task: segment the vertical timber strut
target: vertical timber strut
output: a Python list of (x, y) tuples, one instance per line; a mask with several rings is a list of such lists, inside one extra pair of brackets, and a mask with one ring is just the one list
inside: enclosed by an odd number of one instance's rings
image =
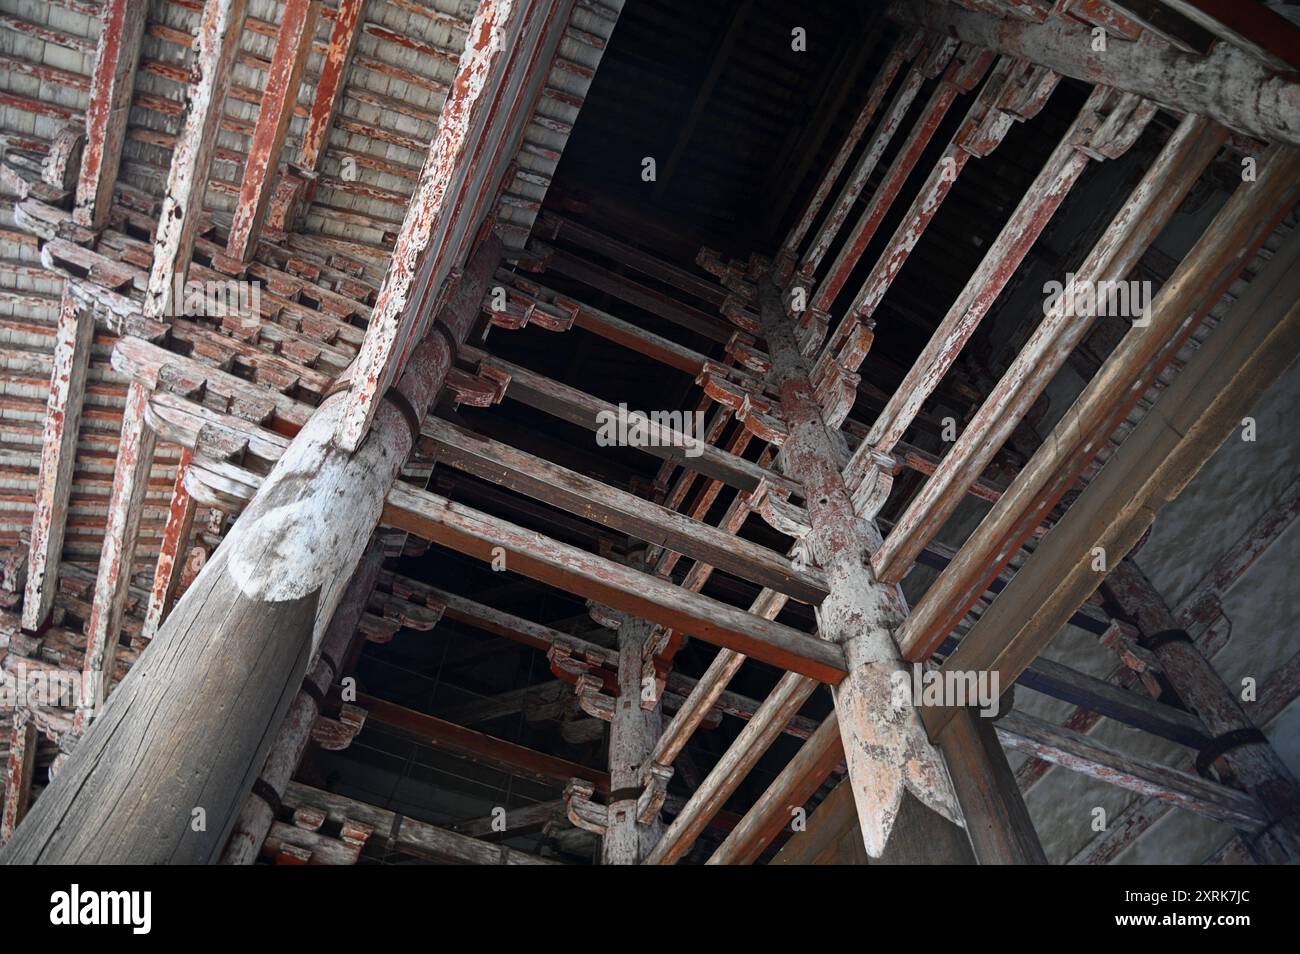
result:
[(788, 433), (779, 458), (785, 475), (802, 482), (811, 529), (804, 541), (808, 556), (825, 570), (829, 593), (817, 611), (820, 636), (844, 646), (849, 675), (834, 689), (836, 711), (864, 844), (870, 857), (882, 857), (907, 789), (931, 811), (933, 824), (961, 823), (961, 814), (941, 754), (931, 746), (917, 710), (894, 692), (895, 674), (904, 666), (893, 637), (907, 610), (899, 589), (876, 580), (864, 561), (882, 543), (878, 529), (858, 517), (840, 471), (847, 450), (834, 444), (839, 435), (828, 430), (808, 377), (808, 369), (788, 327), (777, 288), (764, 280), (759, 289), (760, 311)]

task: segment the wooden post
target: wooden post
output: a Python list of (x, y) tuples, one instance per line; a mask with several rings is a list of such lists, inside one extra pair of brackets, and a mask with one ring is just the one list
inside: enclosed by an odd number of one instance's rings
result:
[(930, 743), (913, 700), (897, 698), (895, 674), (904, 669), (893, 635), (907, 611), (899, 588), (877, 581), (864, 561), (882, 543), (878, 528), (857, 516), (837, 462), (837, 453), (808, 378), (808, 369), (794, 341), (775, 286), (764, 280), (759, 289), (760, 311), (788, 433), (780, 458), (784, 474), (803, 483), (811, 531), (803, 541), (810, 555), (826, 572), (829, 594), (818, 610), (819, 636), (843, 646), (849, 675), (834, 688), (835, 705), (862, 834), (868, 856), (882, 858), (906, 790), (926, 805), (927, 825), (938, 831), (960, 821), (961, 814), (941, 755)]
[(198, 33), (194, 83), (187, 90), (185, 124), (175, 144), (155, 240), (153, 260), (144, 301), (144, 317), (155, 320), (172, 318), (177, 304), (174, 299), (176, 281), (183, 283), (189, 267), (230, 79), (239, 46), (248, 0), (206, 0)]
[(1256, 796), (1270, 817), (1270, 825), (1262, 832), (1242, 831), (1242, 837), (1255, 860), (1263, 864), (1294, 864), (1300, 861), (1300, 789), (1294, 776), (1243, 708), (1235, 695), (1174, 617), (1159, 594), (1134, 562), (1126, 558), (1117, 565), (1104, 585), (1106, 590), (1137, 623), (1145, 643), (1160, 663), (1162, 672), (1184, 703), (1201, 718), (1213, 738), (1196, 765), (1203, 775), (1220, 758), (1239, 786)]
[(939, 741), (965, 818), (966, 831), (979, 864), (1047, 864), (1046, 857), (996, 732), (995, 722), (974, 709), (965, 708), (950, 721)]
[(134, 379), (128, 389), (104, 534), (90, 616), (86, 628), (87, 641), (83, 671), (85, 685), (78, 703), (78, 726), (96, 716), (108, 695), (131, 574), (131, 568), (154, 455), (155, 435), (144, 418), (151, 389)]
[(107, 222), (112, 203), (112, 192), (118, 172), (149, 4), (146, 0), (107, 0), (103, 8), (101, 29), (91, 79), (91, 89), (86, 114), (86, 135), (72, 218), (77, 224), (95, 230), (101, 229)]
[(13, 716), (4, 792), (3, 809), (0, 815), (0, 846), (7, 842), (26, 812), (29, 800), (38, 738), (37, 726), (31, 721), (30, 711), (22, 705), (14, 710)]
[(53, 605), (75, 464), (77, 440), (94, 328), (93, 316), (78, 307), (72, 295), (65, 289), (62, 297), (55, 339), (30, 545), (22, 617), (23, 628), (34, 631), (44, 623)]
[(618, 678), (619, 692), (609, 730), (609, 766), (612, 792), (608, 801), (606, 830), (602, 842), (602, 863), (609, 865), (640, 864), (649, 853), (662, 832), (662, 824), (657, 818), (649, 823), (640, 823), (637, 816), (638, 800), (644, 781), (641, 776), (642, 767), (653, 750), (659, 734), (661, 718), (658, 708), (647, 710), (641, 706), (642, 690), (643, 651), (654, 624), (622, 613), (623, 619), (618, 632), (619, 658)]
[(414, 348), (401, 379), (382, 401), (369, 433), (354, 453), (345, 452), (331, 441), (346, 405), (342, 392), (326, 400), (290, 444), (245, 511), (173, 611), (0, 856), (0, 863), (205, 863), (217, 861), (285, 716), (383, 509), (384, 499), (418, 434), (419, 423), (445, 380), (455, 344), (467, 334), (499, 256), (499, 243), (491, 239), (478, 252), (440, 316), (437, 330)]

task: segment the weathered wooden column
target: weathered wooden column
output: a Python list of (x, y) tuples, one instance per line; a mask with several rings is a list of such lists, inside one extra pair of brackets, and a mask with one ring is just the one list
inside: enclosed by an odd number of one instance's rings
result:
[(28, 807), (38, 739), (38, 730), (31, 718), (30, 709), (20, 705), (13, 713), (2, 810), (0, 808), (0, 845), (6, 843), (23, 817)]
[(662, 824), (657, 817), (647, 824), (638, 820), (638, 802), (644, 787), (641, 771), (652, 752), (661, 730), (660, 709), (646, 710), (641, 705), (642, 691), (643, 651), (654, 627), (652, 623), (623, 613), (618, 633), (619, 659), (618, 677), (619, 691), (610, 725), (609, 764), (611, 791), (608, 802), (606, 828), (602, 843), (602, 863), (609, 865), (641, 864), (662, 833)]
[(289, 446), (242, 515), (158, 632), (0, 856), (5, 863), (207, 863), (218, 859), (288, 709), (383, 510), (384, 499), (418, 435), (420, 423), (444, 381), (455, 349), (479, 311), (485, 288), (499, 258), (499, 243), (490, 238), (477, 252), (430, 335), (414, 348), (397, 383), (382, 399), (369, 432), (353, 454), (345, 452), (332, 441), (347, 399), (343, 392), (327, 399)]
[(1300, 790), (1297, 781), (1233, 693), (1173, 614), (1138, 566), (1127, 557), (1115, 567), (1103, 587), (1136, 622), (1144, 644), (1156, 657), (1166, 678), (1181, 700), (1200, 717), (1213, 739), (1197, 758), (1197, 770), (1204, 774), (1220, 759), (1234, 777), (1232, 782), (1259, 798), (1272, 823), (1262, 831), (1242, 831), (1242, 839), (1257, 862), (1263, 864), (1295, 864), (1300, 862)]
[(960, 822), (961, 815), (942, 756), (930, 743), (914, 702), (895, 691), (895, 674), (905, 668), (892, 635), (907, 612), (899, 588), (876, 580), (865, 560), (883, 542), (875, 525), (858, 517), (840, 469), (848, 454), (841, 437), (827, 428), (808, 376), (808, 367), (795, 342), (776, 287), (765, 279), (760, 282), (758, 303), (788, 435), (778, 458), (785, 474), (802, 482), (811, 529), (804, 541), (810, 557), (826, 572), (829, 594), (817, 610), (819, 636), (844, 646), (849, 673), (834, 690), (836, 711), (864, 844), (870, 857), (881, 858), (907, 790), (927, 808), (928, 824), (943, 827)]

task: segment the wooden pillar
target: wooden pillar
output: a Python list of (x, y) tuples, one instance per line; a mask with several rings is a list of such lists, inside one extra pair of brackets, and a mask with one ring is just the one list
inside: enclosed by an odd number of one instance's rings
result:
[(30, 717), (30, 711), (21, 705), (13, 713), (9, 752), (6, 772), (2, 813), (0, 817), (0, 846), (6, 843), (25, 814), (29, 801), (38, 737), (37, 729)]
[(146, 318), (164, 320), (173, 317), (175, 282), (184, 282), (190, 262), (228, 88), (239, 45), (248, 0), (206, 0), (201, 18), (194, 69), (195, 80), (186, 91), (185, 122), (173, 150), (166, 193), (162, 203), (154, 247), (154, 256), (145, 296), (143, 313)]
[(320, 712), (320, 702), (342, 671), (351, 646), (357, 636), (357, 627), (373, 592), (383, 559), (382, 547), (373, 541), (362, 559), (334, 615), (308, 679), (292, 704), (262, 769), (259, 780), (245, 801), (220, 861), (229, 865), (254, 864), (274, 819), (275, 810), (268, 798), (281, 799), (309, 744), (312, 728)]
[[(882, 542), (876, 526), (858, 517), (840, 471), (837, 451), (808, 378), (808, 368), (794, 341), (775, 286), (764, 280), (759, 291), (760, 310), (788, 434), (779, 456), (784, 474), (802, 482), (811, 529), (803, 541), (812, 559), (824, 569), (830, 593), (818, 609), (819, 635), (844, 647), (849, 674), (832, 691), (862, 836), (868, 855), (878, 859), (884, 854), (906, 790), (925, 804), (918, 823), (942, 832), (962, 818), (941, 754), (930, 744), (913, 700), (897, 698), (895, 674), (904, 668), (893, 634), (908, 611), (899, 588), (876, 580), (865, 560)], [(923, 853), (927, 839), (915, 842)]]
[(645, 710), (641, 706), (642, 690), (643, 650), (654, 627), (645, 620), (624, 614), (618, 633), (619, 657), (618, 679), (619, 692), (609, 730), (609, 768), (612, 791), (608, 802), (606, 830), (602, 842), (602, 863), (609, 865), (640, 864), (647, 856), (662, 833), (662, 824), (657, 818), (649, 823), (640, 823), (637, 817), (638, 801), (643, 785), (641, 770), (652, 753), (661, 729), (660, 709)]
[(250, 144), (238, 201), (233, 214), (227, 245), (227, 254), (239, 264), (252, 258), (275, 181), (286, 132), (296, 104), (303, 70), (310, 53), (319, 11), (319, 0), (287, 0), (255, 128)]
[(22, 628), (35, 631), (44, 623), (53, 605), (75, 464), (76, 448), (94, 328), (93, 315), (78, 308), (72, 295), (65, 288), (61, 301), (52, 359), (52, 369), (44, 426), (40, 465), (33, 517), (22, 618)]
[(128, 593), (132, 563), (154, 455), (155, 435), (144, 418), (151, 390), (139, 381), (132, 381), (127, 394), (104, 535), (90, 615), (86, 628), (87, 641), (83, 669), (85, 684), (78, 706), (78, 725), (84, 727), (85, 722), (97, 715), (109, 693), (121, 624)]
[(149, 3), (145, 0), (105, 0), (102, 16), (102, 26), (91, 76), (91, 89), (86, 114), (86, 135), (72, 218), (79, 225), (95, 230), (101, 229), (107, 222), (112, 203), (112, 191), (117, 178)]
[(995, 729), (995, 721), (970, 708), (963, 708), (948, 724), (939, 740), (965, 820), (965, 825), (977, 862), (981, 864), (1047, 864), (1046, 857)]
[(455, 344), (463, 339), (479, 310), (486, 285), (499, 260), (499, 243), (490, 238), (470, 263), (432, 333), (413, 349), (400, 380), (383, 398), (368, 435), (351, 454), (332, 441), (347, 402), (343, 392), (327, 399), (294, 439), (241, 516), (128, 674), (0, 857), (0, 863), (206, 863), (217, 861), (319, 644), (383, 510), (384, 499), (417, 436), (419, 424), (444, 381)]
[(1162, 672), (1182, 701), (1200, 717), (1212, 739), (1196, 766), (1204, 775), (1219, 758), (1233, 778), (1228, 781), (1256, 796), (1272, 822), (1263, 832), (1242, 831), (1242, 837), (1255, 860), (1262, 864), (1300, 864), (1300, 789), (1294, 776), (1246, 712), (1237, 697), (1177, 621), (1151, 583), (1131, 559), (1125, 558), (1113, 569), (1104, 589), (1137, 624), (1146, 645), (1158, 659)]

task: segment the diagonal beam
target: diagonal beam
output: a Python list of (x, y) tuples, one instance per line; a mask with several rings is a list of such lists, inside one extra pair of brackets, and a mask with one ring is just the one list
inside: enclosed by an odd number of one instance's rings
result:
[(149, 598), (145, 611), (141, 634), (144, 639), (153, 639), (174, 602), (184, 563), (184, 548), (189, 539), (196, 510), (196, 501), (185, 485), (195, 453), (189, 448), (182, 448), (177, 468), (154, 576)]
[(101, 27), (92, 74), (90, 95), (86, 113), (86, 136), (72, 217), (77, 224), (98, 231), (107, 223), (131, 106), (134, 82), (149, 5), (141, 0), (107, 0), (103, 10)]
[(93, 315), (78, 305), (66, 287), (61, 300), (55, 336), (50, 383), (45, 416), (40, 468), (35, 498), (22, 617), (23, 629), (36, 630), (44, 623), (53, 605), (75, 467), (76, 447), (94, 328)]
[[(1071, 295), (1058, 310), (1044, 318), (935, 471), (906, 509), (874, 561), (882, 577), (899, 579), (977, 480), (1094, 322), (1095, 314), (1079, 314)], [(1172, 216), (1226, 137), (1226, 129), (1200, 117), (1185, 117), (1079, 269), (1074, 280), (1082, 286), (1122, 281)], [(870, 447), (865, 441), (846, 469), (846, 478), (853, 484), (851, 473), (864, 472), (868, 461), (862, 448)]]
[(227, 245), (227, 254), (239, 262), (247, 262), (255, 251), (263, 219), (273, 188), (286, 133), (296, 105), (303, 72), (310, 53), (320, 7), (319, 0), (287, 0), (261, 100), (257, 123), (250, 141), (238, 200), (234, 210)]
[(154, 248), (154, 256), (146, 289), (143, 311), (145, 318), (157, 320), (175, 316), (175, 284), (184, 282), (190, 262), (230, 80), (237, 54), (248, 0), (206, 0), (199, 28), (193, 82), (187, 89), (184, 125), (173, 150), (166, 193), (162, 202)]

